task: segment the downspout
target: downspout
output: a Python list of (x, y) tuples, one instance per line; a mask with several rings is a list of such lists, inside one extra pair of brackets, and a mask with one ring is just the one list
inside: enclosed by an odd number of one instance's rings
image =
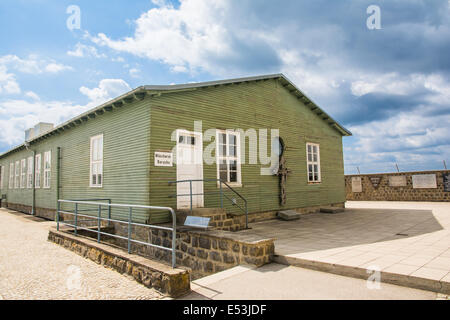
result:
[[(35, 156), (36, 152), (35, 150), (31, 150), (32, 152), (33, 158), (33, 162), (32, 181), (32, 208), (31, 215), (35, 216), (35, 169), (36, 171), (35, 164)], [(30, 145), (28, 141), (26, 141), (25, 144), (25, 148), (30, 151), (29, 147)]]
[(56, 208), (58, 208), (58, 201), (60, 198), (60, 171), (61, 147), (57, 147), (57, 158), (56, 156), (57, 161), (56, 166), (57, 164), (56, 173)]
[(35, 184), (36, 166), (36, 152), (35, 150), (31, 150), (33, 151), (33, 163), (32, 182), (32, 213), (30, 213), (34, 216), (36, 215), (35, 208)]

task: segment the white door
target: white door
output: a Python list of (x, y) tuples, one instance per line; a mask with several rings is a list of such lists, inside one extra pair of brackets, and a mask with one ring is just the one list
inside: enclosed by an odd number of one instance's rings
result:
[[(186, 130), (177, 130), (177, 180), (192, 180), (203, 179), (202, 135), (201, 133), (185, 131)], [(189, 196), (190, 192), (190, 182), (181, 182), (177, 184), (177, 195), (184, 195), (182, 196), (177, 196), (177, 209), (190, 208), (191, 197)], [(192, 194), (198, 194), (192, 196), (192, 208), (203, 207), (203, 195), (203, 181), (192, 181)]]

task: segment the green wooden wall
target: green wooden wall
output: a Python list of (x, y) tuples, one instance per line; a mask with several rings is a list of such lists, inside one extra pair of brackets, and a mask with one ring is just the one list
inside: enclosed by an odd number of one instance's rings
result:
[[(36, 190), (36, 207), (55, 209), (56, 205), (56, 165), (57, 147), (61, 147), (61, 156), (60, 199), (111, 198), (114, 203), (124, 203), (145, 205), (149, 203), (149, 154), (150, 138), (149, 133), (150, 123), (149, 98), (140, 101), (136, 101), (91, 119), (75, 127), (31, 145), (30, 149), (42, 154), (42, 167), (44, 160), (44, 151), (52, 150), (52, 173), (50, 189), (43, 189), (43, 167), (41, 171), (41, 188)], [(93, 188), (89, 187), (90, 145), (90, 137), (99, 134), (104, 134), (104, 152), (103, 169), (104, 179), (102, 188)], [(8, 189), (8, 178), (7, 178), (0, 193), (7, 194), (8, 202), (28, 205), (32, 205), (32, 189)], [(9, 163), (32, 155), (32, 150), (22, 150), (0, 158), (0, 164), (6, 167), (5, 177), (9, 176)], [(148, 218), (148, 213), (141, 210), (135, 210), (135, 220), (143, 222)], [(114, 217), (125, 217), (119, 209), (113, 209)]]
[[(154, 151), (172, 150), (176, 143), (170, 139), (172, 132), (179, 128), (194, 130), (194, 120), (202, 120), (203, 131), (210, 128), (227, 129), (243, 129), (256, 128), (278, 129), (287, 149), (285, 154), (287, 167), (292, 170), (287, 180), (287, 203), (283, 208), (296, 208), (345, 202), (345, 191), (342, 142), (342, 136), (285, 89), (277, 80), (261, 81), (206, 88), (176, 93), (163, 94), (151, 100), (151, 137), (150, 202), (156, 205), (168, 205), (176, 207), (176, 200), (167, 198), (168, 194), (176, 193), (176, 188), (167, 184), (168, 180), (176, 180), (176, 167), (154, 167)], [(279, 181), (277, 176), (260, 176), (260, 168), (268, 165), (248, 165), (249, 151), (247, 138), (245, 154), (246, 164), (242, 164), (242, 187), (235, 188), (249, 201), (249, 212), (260, 212), (280, 209), (279, 202)], [(322, 180), (321, 184), (308, 184), (306, 162), (306, 142), (320, 143), (320, 153)], [(209, 165), (203, 164), (204, 178), (217, 178), (216, 164)], [(205, 196), (205, 207), (216, 207), (220, 204), (218, 196)], [(218, 192), (217, 186), (212, 183), (204, 183), (205, 192)], [(228, 206), (229, 211), (240, 212), (236, 207)], [(204, 141), (204, 149), (210, 142)], [(267, 146), (270, 151), (270, 139)]]
[[(178, 128), (193, 130), (195, 119), (203, 122), (203, 131), (210, 128), (225, 129), (278, 129), (287, 149), (285, 154), (287, 167), (292, 170), (287, 180), (287, 203), (283, 208), (295, 208), (331, 204), (345, 201), (345, 190), (341, 134), (327, 124), (282, 86), (278, 79), (203, 88), (147, 96), (143, 101), (136, 101), (87, 121), (75, 127), (31, 145), (30, 149), (42, 154), (42, 165), (45, 150), (52, 150), (52, 180), (50, 189), (36, 189), (36, 207), (55, 209), (56, 205), (56, 149), (61, 146), (61, 180), (60, 199), (111, 198), (113, 202), (176, 207), (176, 199), (167, 196), (176, 192), (176, 187), (167, 185), (169, 180), (176, 180), (176, 167), (154, 167), (154, 151), (171, 151), (176, 142), (171, 140), (171, 133)], [(248, 164), (249, 152), (247, 139), (245, 151), (246, 163), (242, 164), (242, 186), (236, 189), (247, 198), (250, 212), (260, 212), (280, 209), (279, 202), (279, 177), (260, 175), (261, 164)], [(90, 137), (104, 134), (104, 180), (102, 188), (89, 188), (89, 161)], [(29, 157), (33, 152), (23, 149), (0, 158), (0, 163), (5, 169), (2, 194), (7, 194), (7, 201), (31, 206), (32, 189), (9, 189), (9, 162)], [(322, 180), (321, 184), (307, 184), (306, 142), (320, 143), (320, 153)], [(168, 215), (164, 212), (135, 211), (135, 221), (159, 222), (168, 221)], [(204, 178), (217, 178), (216, 165), (203, 164)], [(205, 196), (205, 207), (219, 207), (219, 199), (218, 194)], [(217, 186), (212, 183), (205, 183), (205, 192), (218, 192)], [(114, 209), (113, 217), (126, 218), (126, 213)], [(229, 212), (240, 212), (237, 208), (224, 201)], [(204, 141), (204, 148), (212, 142)], [(267, 146), (270, 151), (270, 139)]]

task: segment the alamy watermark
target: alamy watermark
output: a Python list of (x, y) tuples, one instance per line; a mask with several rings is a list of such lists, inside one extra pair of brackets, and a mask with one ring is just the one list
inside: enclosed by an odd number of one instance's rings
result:
[(66, 286), (68, 290), (79, 290), (81, 289), (82, 281), (82, 272), (79, 266), (71, 265), (66, 269), (67, 278), (66, 282)]
[(371, 16), (369, 16), (366, 21), (366, 25), (369, 30), (377, 30), (381, 29), (381, 10), (379, 6), (375, 5), (371, 5), (367, 8), (366, 13)]
[(81, 11), (79, 6), (75, 5), (71, 5), (67, 7), (66, 12), (66, 13), (71, 15), (66, 19), (66, 25), (68, 29), (72, 31), (75, 29), (80, 29), (81, 27)]
[(366, 271), (369, 275), (368, 280), (367, 278), (366, 284), (367, 288), (371, 290), (375, 289), (377, 290), (381, 289), (381, 272), (379, 267), (377, 266), (369, 266)]
[[(279, 161), (282, 146), (279, 129), (268, 128), (230, 129), (224, 129), (210, 128), (203, 131), (203, 127), (201, 119), (194, 122), (194, 132), (183, 129), (174, 130), (171, 134), (171, 141), (177, 142), (171, 151), (177, 164), (199, 164), (203, 163), (210, 165), (218, 162), (219, 158), (234, 158), (238, 165), (245, 164), (261, 164), (260, 175), (273, 175), (277, 173), (279, 166)], [(197, 139), (201, 138), (202, 142), (208, 143), (201, 153), (193, 155), (189, 153), (187, 157), (183, 156), (177, 155), (177, 150), (180, 143), (186, 143), (194, 145), (198, 145)], [(193, 132), (194, 136), (190, 137)]]

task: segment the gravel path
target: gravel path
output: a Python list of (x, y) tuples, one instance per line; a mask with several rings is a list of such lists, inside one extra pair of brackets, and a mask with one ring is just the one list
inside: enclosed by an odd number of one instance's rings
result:
[(122, 299), (160, 299), (164, 297), (155, 290), (147, 288), (127, 277), (81, 257), (74, 253), (47, 241), (48, 227), (54, 225), (54, 223), (4, 209), (0, 209), (0, 299)]

